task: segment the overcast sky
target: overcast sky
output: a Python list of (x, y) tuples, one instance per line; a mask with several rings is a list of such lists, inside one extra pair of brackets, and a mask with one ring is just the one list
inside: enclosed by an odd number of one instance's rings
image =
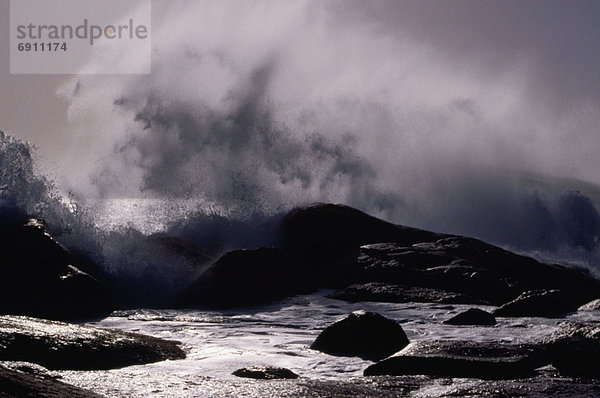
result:
[[(525, 1), (491, 0), (408, 1), (382, 0), (375, 1), (347, 0), (330, 2), (332, 18), (340, 24), (369, 23), (374, 30), (381, 30), (388, 37), (409, 40), (433, 48), (437, 54), (443, 54), (448, 63), (439, 68), (458, 68), (462, 65), (476, 65), (479, 73), (491, 76), (501, 75), (524, 62), (531, 72), (524, 82), (531, 100), (543, 105), (546, 111), (557, 114), (568, 112), (577, 104), (586, 103), (597, 110), (600, 102), (600, 0), (535, 0)], [(72, 76), (44, 76), (10, 75), (8, 50), (9, 0), (0, 0), (0, 128), (18, 137), (32, 141), (38, 148), (42, 164), (52, 167), (59, 158), (66, 156), (64, 149), (66, 140), (68, 100), (56, 96), (56, 90)], [(169, 8), (169, 1), (154, 1), (155, 8)], [(164, 13), (154, 12), (154, 24), (158, 26)]]

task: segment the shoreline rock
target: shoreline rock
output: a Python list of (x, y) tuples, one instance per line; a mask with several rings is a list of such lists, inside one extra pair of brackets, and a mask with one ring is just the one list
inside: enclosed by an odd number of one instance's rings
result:
[(245, 378), (259, 379), (263, 380), (286, 379), (297, 379), (299, 376), (290, 370), (288, 369), (277, 367), (253, 366), (236, 370), (232, 374), (238, 377)]
[(419, 341), (411, 344), (396, 354), (366, 368), (364, 372), (365, 376), (389, 375), (393, 376), (416, 375), (447, 377), (490, 379), (514, 379), (534, 376), (536, 368), (544, 364), (537, 356), (533, 347), (512, 345), (497, 343), (478, 343), (467, 341)]
[(182, 359), (186, 356), (179, 346), (179, 342), (171, 341), (135, 333), (105, 329), (21, 316), (0, 316), (0, 360), (32, 362), (53, 370), (88, 370), (113, 369), (133, 365), (150, 363), (170, 359)]
[(343, 319), (336, 322), (324, 329), (309, 348), (332, 355), (343, 356), (355, 356), (367, 359), (382, 359), (400, 350), (409, 343), (408, 339), (403, 329), (397, 322), (373, 312), (361, 311), (355, 311)]
[(495, 317), (490, 313), (486, 311), (479, 309), (471, 308), (466, 311), (462, 312), (447, 320), (443, 321), (443, 324), (454, 325), (466, 325), (489, 326), (493, 326), (497, 324)]
[(0, 251), (2, 255), (3, 273), (0, 282), (0, 314), (26, 315), (59, 320), (75, 320), (99, 318), (109, 314), (114, 308), (114, 303), (107, 290), (97, 279), (78, 268), (75, 261), (84, 261), (82, 253), (73, 254), (51, 236), (42, 220), (30, 219), (0, 230)]

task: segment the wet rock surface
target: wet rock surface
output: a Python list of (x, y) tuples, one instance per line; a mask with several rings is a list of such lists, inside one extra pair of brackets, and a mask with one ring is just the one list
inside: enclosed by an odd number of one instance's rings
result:
[(381, 359), (394, 353), (406, 346), (409, 342), (403, 329), (397, 322), (372, 312), (362, 311), (355, 311), (347, 317), (330, 325), (321, 332), (310, 348), (316, 350), (333, 355), (348, 356), (355, 356), (370, 359)]
[(80, 252), (72, 253), (55, 240), (48, 231), (44, 222), (37, 219), (31, 219), (0, 228), (0, 263), (2, 267), (2, 277), (0, 281), (0, 314), (17, 314), (64, 320), (87, 319), (99, 317), (109, 314), (115, 307), (109, 293), (100, 281), (77, 267), (78, 263), (83, 264), (83, 268), (92, 269), (91, 260)]
[(51, 376), (38, 371), (36, 372), (29, 371), (24, 367), (8, 367), (0, 363), (0, 397), (5, 398), (21, 398), (25, 397), (48, 398), (63, 398), (67, 397), (80, 398), (101, 398), (101, 395), (64, 383)]
[(488, 312), (480, 309), (472, 308), (464, 312), (460, 313), (453, 317), (443, 322), (444, 324), (453, 325), (471, 325), (492, 326), (497, 324), (496, 320), (494, 316)]
[(600, 299), (595, 299), (597, 300), (592, 300), (592, 301), (585, 304), (578, 308), (578, 310), (583, 311), (600, 311)]
[(104, 329), (20, 316), (0, 316), (0, 360), (33, 362), (49, 369), (68, 369), (81, 370), (110, 369), (171, 359), (181, 359), (186, 357), (177, 342), (156, 338), (135, 333)]
[(477, 397), (496, 398), (516, 397), (523, 398), (594, 398), (600, 396), (600, 382), (591, 380), (566, 378), (551, 375), (528, 378), (528, 379), (488, 381), (474, 384), (474, 386), (454, 388), (450, 391), (439, 396), (440, 397), (464, 397), (473, 398)]
[(546, 350), (545, 352), (550, 362), (564, 375), (577, 377), (600, 378), (600, 322), (590, 324), (566, 323), (561, 324), (562, 329), (543, 340)]
[(397, 376), (408, 375), (425, 375), (432, 376), (489, 379), (509, 379), (529, 377), (535, 375), (534, 369), (545, 364), (537, 357), (536, 346), (520, 345), (513, 345), (498, 343), (478, 343), (467, 341), (422, 341), (411, 344), (401, 351), (394, 355), (368, 367), (364, 372), (364, 376), (391, 375)]
[(232, 374), (238, 377), (244, 378), (261, 379), (265, 380), (282, 379), (295, 379), (299, 377), (297, 374), (288, 369), (277, 367), (254, 366), (252, 367), (248, 367), (236, 370)]
[(522, 293), (515, 299), (505, 304), (493, 311), (494, 316), (505, 317), (556, 316), (575, 311), (581, 303), (580, 301), (565, 293), (559, 290), (535, 290)]
[(476, 299), (457, 293), (434, 289), (414, 286), (405, 286), (374, 282), (372, 283), (351, 285), (346, 288), (336, 291), (326, 297), (342, 300), (349, 302), (378, 302), (401, 303), (416, 302), (431, 303), (454, 304), (471, 304), (478, 301)]

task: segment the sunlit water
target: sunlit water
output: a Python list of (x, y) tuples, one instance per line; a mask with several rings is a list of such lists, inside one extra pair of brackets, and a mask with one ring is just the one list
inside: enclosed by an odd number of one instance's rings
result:
[[(442, 325), (442, 321), (470, 307), (462, 305), (361, 303), (352, 304), (326, 298), (323, 291), (315, 294), (294, 297), (272, 305), (247, 309), (243, 311), (151, 310), (122, 311), (91, 325), (133, 331), (182, 342), (187, 355), (187, 359), (125, 368), (119, 370), (88, 372), (62, 372), (65, 381), (100, 393), (110, 397), (158, 397), (235, 396), (235, 385), (260, 388), (257, 382), (237, 378), (230, 373), (245, 366), (264, 365), (285, 367), (305, 378), (324, 380), (345, 380), (351, 377), (360, 377), (363, 371), (371, 362), (357, 358), (330, 356), (308, 348), (322, 329), (351, 312), (360, 309), (372, 310), (400, 322), (411, 341), (430, 339), (445, 339), (479, 341), (500, 341), (517, 343), (535, 340), (556, 330), (558, 324), (566, 319), (589, 320), (594, 314), (590, 312), (581, 312), (562, 318), (501, 318), (495, 327), (458, 326)], [(417, 397), (438, 396), (440, 392), (453, 386), (434, 386), (415, 392)], [(456, 383), (474, 383), (468, 380), (456, 380)], [(492, 307), (478, 306), (488, 310)]]

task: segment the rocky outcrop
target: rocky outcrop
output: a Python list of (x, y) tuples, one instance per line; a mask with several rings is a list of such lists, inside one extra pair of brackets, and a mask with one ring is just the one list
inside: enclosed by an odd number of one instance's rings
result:
[(176, 303), (180, 307), (206, 307), (225, 308), (245, 306), (260, 304), (307, 290), (305, 276), (295, 263), (281, 250), (274, 248), (260, 248), (252, 250), (237, 250), (226, 253), (185, 290)]
[(20, 316), (0, 316), (0, 360), (33, 362), (49, 369), (91, 370), (120, 368), (131, 365), (150, 363), (170, 359), (185, 359), (185, 354), (181, 349), (178, 342), (170, 341), (134, 333), (104, 329)]
[(462, 312), (447, 320), (442, 323), (452, 325), (468, 325), (491, 326), (496, 325), (496, 320), (494, 316), (488, 312), (480, 309), (475, 308), (471, 308), (466, 311)]
[(545, 352), (549, 361), (564, 375), (576, 377), (600, 378), (600, 323), (587, 324), (587, 325), (575, 323), (562, 323), (562, 329), (544, 340)]
[(108, 292), (98, 280), (77, 267), (76, 261), (84, 261), (84, 255), (80, 253), (73, 254), (56, 241), (49, 233), (44, 222), (36, 219), (32, 219), (0, 229), (0, 262), (2, 266), (2, 277), (0, 281), (0, 314), (13, 314), (28, 315), (53, 319), (69, 320), (100, 317), (112, 312), (113, 303)]
[(38, 371), (32, 372), (29, 367), (20, 369), (18, 368), (7, 367), (0, 363), (0, 397), (5, 398), (21, 398), (25, 397), (48, 398), (62, 398), (66, 397), (79, 398), (100, 398), (103, 396), (70, 385), (62, 382), (51, 376)]
[(547, 317), (561, 315), (570, 312), (576, 311), (581, 302), (571, 295), (567, 295), (559, 290), (534, 290), (525, 292), (520, 295), (515, 299), (505, 304), (493, 311), (494, 315), (500, 317)]
[(427, 231), (392, 224), (345, 205), (331, 204), (314, 204), (309, 206), (298, 208), (288, 213), (284, 221), (284, 239), (283, 244), (285, 251), (319, 274), (322, 286), (342, 286), (352, 282), (353, 276), (349, 272), (347, 265), (354, 262), (358, 248), (364, 244), (383, 242), (396, 242), (408, 245), (413, 243), (434, 241), (444, 236)]
[(368, 367), (364, 372), (364, 376), (389, 375), (397, 376), (406, 375), (423, 375), (445, 377), (477, 378), (484, 379), (510, 379), (534, 376), (534, 369), (542, 364), (535, 354), (534, 348), (530, 346), (520, 346), (495, 343), (478, 343), (466, 341), (428, 341), (412, 343), (406, 348), (394, 355)]
[(255, 366), (251, 367), (248, 367), (236, 370), (232, 374), (238, 377), (245, 378), (260, 379), (264, 380), (283, 379), (295, 379), (299, 377), (297, 374), (288, 369), (276, 367)]
[(367, 359), (379, 359), (389, 356), (406, 346), (409, 342), (407, 337), (401, 326), (397, 322), (372, 312), (360, 311), (355, 311), (345, 318), (332, 324), (321, 332), (310, 348), (332, 355), (345, 356), (355, 356)]
[(447, 237), (434, 242), (427, 242), (406, 246), (394, 243), (384, 243), (362, 246), (359, 250), (353, 273), (363, 282), (382, 282), (402, 285), (426, 287), (458, 293), (475, 298), (479, 302), (501, 305), (515, 298), (523, 292), (536, 289), (559, 289), (569, 296), (574, 303), (582, 304), (596, 297), (600, 292), (600, 282), (582, 271), (562, 266), (540, 263), (533, 259), (515, 254), (474, 239), (463, 237)]
[(336, 291), (326, 297), (342, 300), (349, 302), (377, 302), (400, 303), (416, 302), (431, 303), (454, 304), (471, 304), (479, 300), (457, 293), (434, 289), (414, 286), (405, 286), (374, 282), (372, 283), (352, 285), (346, 288)]
[(600, 311), (600, 299), (595, 299), (597, 300), (594, 300), (585, 304), (578, 308), (579, 311)]
[(354, 285), (333, 297), (351, 301), (380, 301), (403, 302), (410, 298), (416, 301), (501, 305), (514, 299), (524, 292), (537, 289), (560, 290), (578, 306), (598, 297), (600, 293), (600, 282), (585, 272), (563, 266), (541, 263), (531, 258), (515, 254), (476, 239), (435, 233), (392, 224), (343, 205), (318, 204), (292, 210), (284, 220), (283, 251), (276, 249), (237, 250), (224, 255), (184, 292), (176, 305), (192, 307), (202, 306), (227, 307), (261, 304), (283, 297), (327, 287), (343, 288)]

